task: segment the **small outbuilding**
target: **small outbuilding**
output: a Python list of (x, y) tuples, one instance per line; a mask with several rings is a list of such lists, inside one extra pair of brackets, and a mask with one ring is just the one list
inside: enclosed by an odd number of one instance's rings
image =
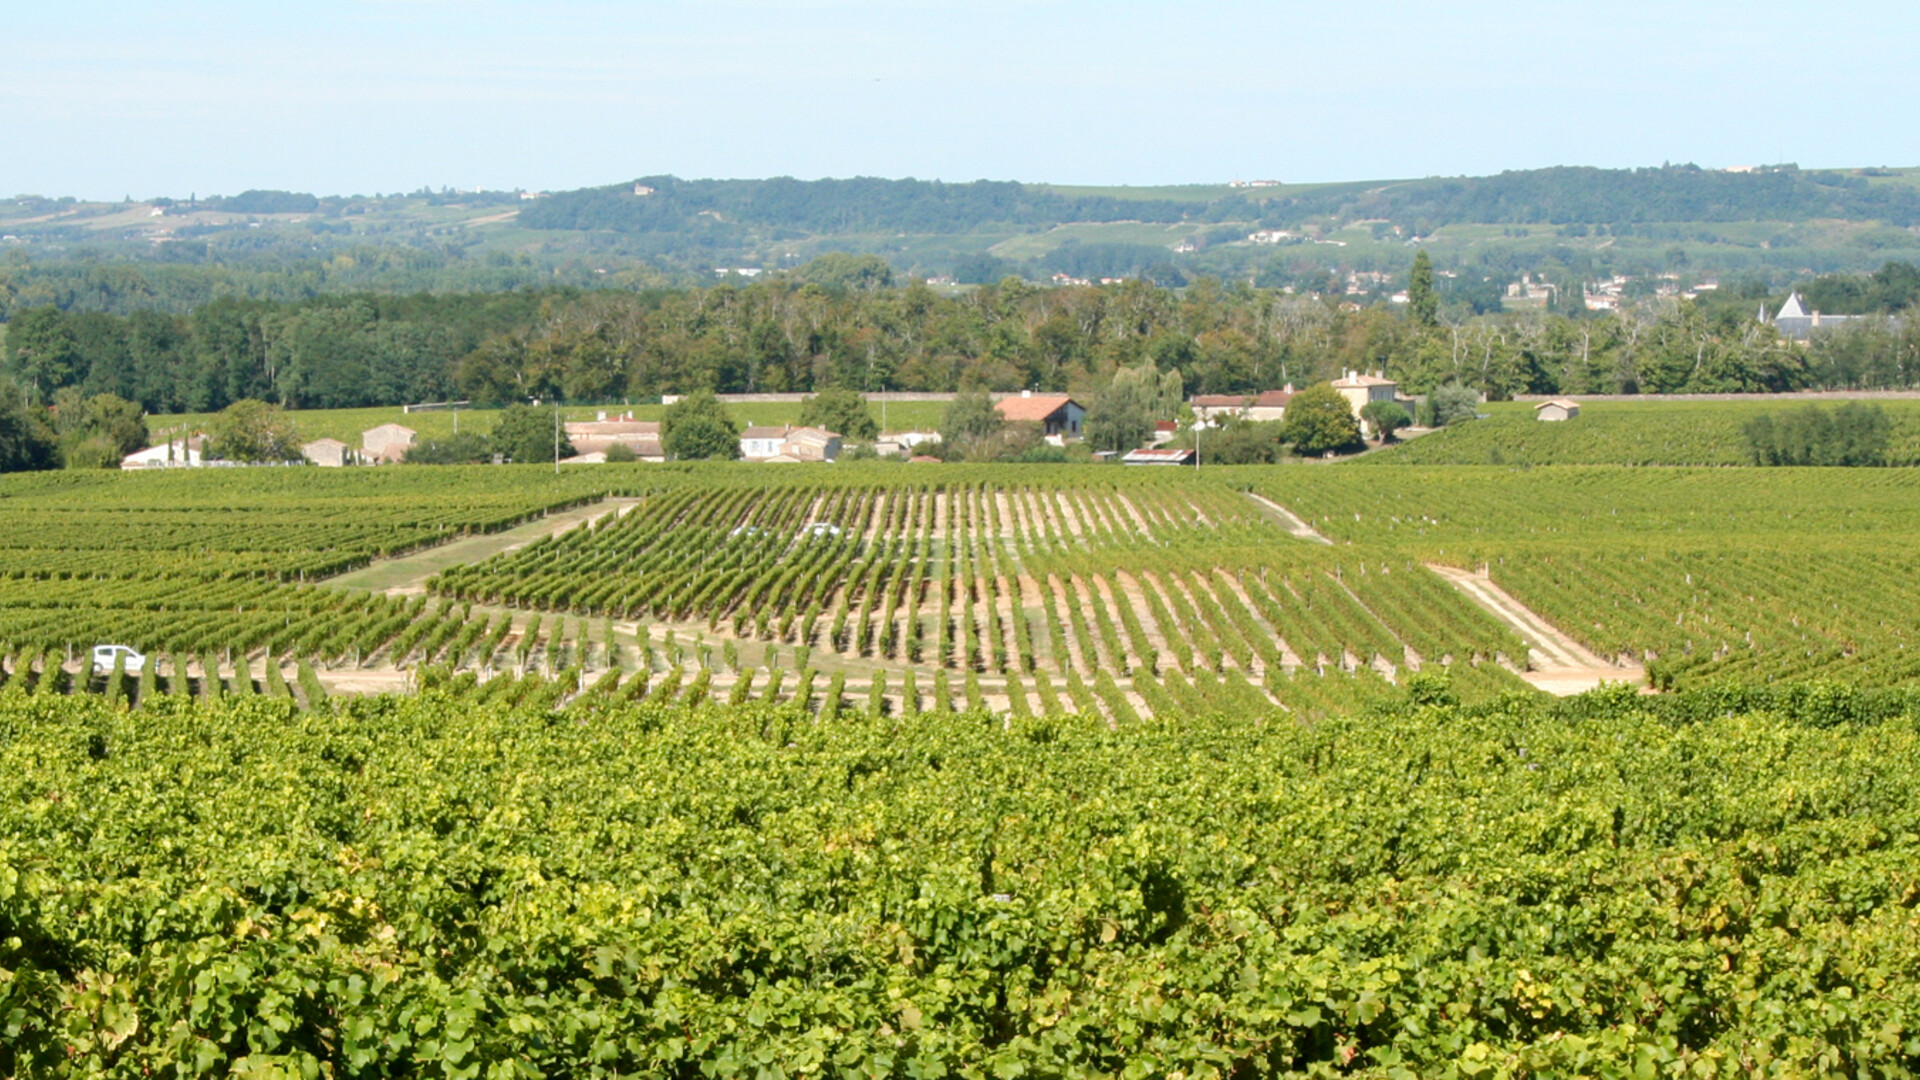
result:
[(1572, 399), (1561, 398), (1538, 403), (1535, 407), (1537, 421), (1563, 421), (1572, 419), (1578, 416), (1580, 411), (1580, 404)]
[(376, 463), (393, 463), (402, 461), (407, 451), (413, 444), (416, 434), (414, 430), (396, 423), (387, 423), (362, 431), (362, 453), (365, 458)]
[(1191, 448), (1163, 448), (1142, 448), (1129, 451), (1121, 459), (1123, 465), (1134, 466), (1190, 466), (1196, 464), (1196, 452)]
[(842, 448), (842, 438), (839, 434), (816, 427), (798, 427), (789, 431), (781, 449), (781, 454), (799, 461), (829, 462), (837, 460)]
[(325, 467), (341, 467), (349, 464), (352, 459), (349, 446), (342, 441), (330, 438), (322, 438), (303, 445), (301, 449), (302, 455), (309, 461), (318, 466)]

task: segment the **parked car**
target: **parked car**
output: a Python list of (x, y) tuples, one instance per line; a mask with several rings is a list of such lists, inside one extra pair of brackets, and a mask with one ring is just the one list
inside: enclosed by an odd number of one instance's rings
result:
[(140, 674), (143, 670), (146, 658), (134, 649), (124, 645), (96, 645), (92, 651), (92, 669), (94, 673), (110, 675), (114, 670), (117, 658), (124, 657), (124, 674)]

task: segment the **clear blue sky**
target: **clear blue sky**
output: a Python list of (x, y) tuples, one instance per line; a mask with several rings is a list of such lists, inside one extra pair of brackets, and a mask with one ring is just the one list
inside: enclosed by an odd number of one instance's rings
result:
[(1444, 0), (1338, 3), (832, 0), (794, 2), (373, 0), (193, 3), (6, 0), (0, 67), (0, 192), (111, 198), (282, 188), (330, 195), (433, 187), (564, 189), (666, 172), (688, 177), (872, 176), (1145, 184), (1255, 178), (1326, 180), (1485, 173), (1555, 164), (1626, 166), (1690, 161), (1709, 166), (1790, 160), (1809, 166), (1920, 164), (1920, 3), (1898, 2)]

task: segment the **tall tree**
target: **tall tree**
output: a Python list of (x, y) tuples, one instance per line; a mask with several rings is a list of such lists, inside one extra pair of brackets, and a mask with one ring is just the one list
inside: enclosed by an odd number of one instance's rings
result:
[(554, 411), (522, 403), (515, 403), (502, 409), (491, 436), (492, 451), (516, 463), (535, 463), (573, 456), (576, 451), (558, 423)]
[(59, 438), (62, 457), (67, 468), (109, 468), (118, 466), (125, 456), (147, 445), (148, 428), (140, 405), (111, 394), (99, 394), (89, 398), (77, 387), (66, 387), (56, 392), (53, 426)]
[(277, 406), (255, 399), (243, 399), (228, 406), (214, 419), (208, 453), (216, 459), (252, 463), (301, 460), (301, 455), (293, 418)]
[(18, 388), (0, 383), (0, 472), (52, 469), (58, 466), (57, 444), (53, 430), (44, 417), (44, 410), (30, 406), (24, 400)]
[(1423, 247), (1415, 255), (1409, 275), (1408, 298), (1408, 312), (1414, 322), (1423, 327), (1437, 327), (1439, 300), (1435, 285), (1431, 258)]
[(878, 435), (878, 425), (873, 418), (866, 401), (861, 395), (851, 389), (835, 387), (823, 390), (803, 401), (799, 419), (802, 425), (824, 428), (856, 441), (870, 441)]
[(740, 456), (739, 435), (741, 429), (712, 391), (701, 390), (688, 395), (665, 410), (662, 421), (662, 447), (668, 457), (677, 460), (711, 459), (732, 460)]
[(993, 439), (1000, 433), (1004, 425), (1004, 420), (987, 394), (980, 391), (965, 391), (956, 395), (944, 412), (940, 432), (943, 444), (965, 451), (969, 446)]
[(1141, 446), (1153, 436), (1156, 421), (1174, 418), (1182, 402), (1181, 377), (1178, 370), (1160, 371), (1150, 364), (1118, 370), (1109, 386), (1096, 396), (1089, 408), (1087, 419), (1087, 439), (1095, 450), (1122, 452)]
[(22, 311), (11, 321), (6, 340), (9, 347), (9, 371), (32, 399), (41, 403), (49, 402), (55, 390), (75, 380), (82, 358), (69, 318), (57, 308), (49, 306)]
[(1313, 456), (1332, 451), (1359, 449), (1364, 445), (1359, 424), (1347, 399), (1329, 383), (1320, 383), (1309, 387), (1294, 396), (1287, 406), (1282, 423), (1282, 436), (1301, 456)]

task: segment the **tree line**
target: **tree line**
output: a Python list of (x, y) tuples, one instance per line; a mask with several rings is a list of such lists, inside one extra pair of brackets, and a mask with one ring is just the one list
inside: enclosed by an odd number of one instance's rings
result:
[(360, 294), (287, 302), (222, 300), (181, 315), (146, 310), (123, 316), (39, 307), (18, 312), (7, 331), (3, 372), (28, 400), (46, 405), (63, 388), (117, 396), (151, 413), (217, 410), (236, 400), (259, 399), (291, 408), (361, 407), (462, 397), (490, 405), (530, 400), (635, 401), (698, 389), (733, 392), (1021, 389), (1097, 394), (1120, 370), (1141, 367), (1180, 372), (1187, 393), (1251, 392), (1326, 379), (1346, 370), (1383, 370), (1416, 395), (1453, 382), (1500, 399), (1522, 393), (1744, 392), (1920, 386), (1920, 319), (1879, 319), (1797, 346), (1755, 318), (1760, 303), (1735, 296), (1698, 302), (1650, 300), (1619, 312), (1446, 317), (1427, 292), (1405, 311), (1202, 279), (1179, 291), (1136, 280), (1104, 287), (1046, 289), (1013, 278), (952, 296), (913, 282), (896, 286), (856, 257), (842, 257), (835, 274), (676, 290), (533, 291), (400, 297)]

